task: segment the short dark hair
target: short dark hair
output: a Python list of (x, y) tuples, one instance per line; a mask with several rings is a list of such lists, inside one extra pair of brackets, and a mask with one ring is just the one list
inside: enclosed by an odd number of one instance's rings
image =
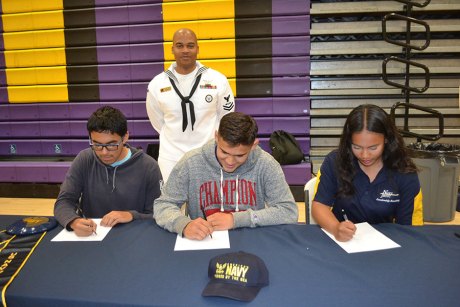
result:
[(95, 132), (106, 132), (115, 133), (123, 137), (127, 132), (127, 122), (126, 118), (121, 111), (113, 107), (109, 106), (103, 106), (95, 111), (89, 118), (87, 123), (87, 127), (88, 133)]
[(218, 133), (223, 139), (225, 141), (231, 145), (235, 146), (240, 145), (253, 145), (258, 133), (258, 128), (257, 124), (254, 119), (250, 116), (240, 112), (231, 112), (222, 117), (219, 126)]

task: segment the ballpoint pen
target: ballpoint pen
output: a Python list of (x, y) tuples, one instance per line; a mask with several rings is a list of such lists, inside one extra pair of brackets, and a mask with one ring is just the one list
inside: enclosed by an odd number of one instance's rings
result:
[[(207, 218), (203, 207), (200, 207), (203, 215), (204, 220), (207, 221)], [(212, 240), (212, 237), (213, 239), (212, 234), (209, 234)]]
[(348, 221), (348, 218), (344, 210), (345, 209), (340, 210), (342, 211), (342, 216), (343, 214), (344, 221)]
[[(80, 206), (79, 208), (78, 206), (77, 211), (81, 216), (83, 219), (88, 220), (84, 213), (83, 212)], [(93, 234), (97, 235), (97, 234), (93, 227), (89, 225), (87, 226), (92, 228), (92, 230)]]

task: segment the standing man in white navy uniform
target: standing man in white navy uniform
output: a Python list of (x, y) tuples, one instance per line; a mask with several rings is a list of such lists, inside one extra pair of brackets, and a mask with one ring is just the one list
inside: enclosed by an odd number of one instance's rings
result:
[(176, 31), (173, 37), (172, 51), (176, 61), (165, 71), (154, 77), (148, 86), (146, 105), (148, 115), (152, 125), (160, 136), (160, 144), (158, 161), (164, 182), (168, 179), (170, 172), (180, 158), (189, 150), (200, 147), (215, 137), (214, 133), (218, 128), (220, 120), (224, 115), (235, 110), (235, 104), (233, 92), (226, 77), (217, 71), (202, 65), (196, 60), (199, 50), (196, 34), (190, 29), (183, 28)]

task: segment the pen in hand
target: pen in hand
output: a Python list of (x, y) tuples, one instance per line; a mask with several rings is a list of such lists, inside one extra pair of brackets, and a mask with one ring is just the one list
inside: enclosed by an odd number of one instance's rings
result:
[[(203, 216), (204, 220), (207, 221), (206, 212), (205, 214), (204, 208), (201, 207), (201, 209)], [(212, 239), (213, 238), (211, 233), (210, 235), (209, 233), (209, 235), (211, 238)]]
[[(87, 218), (80, 207), (79, 206), (77, 211), (80, 213), (80, 214), (83, 219), (88, 220)], [(96, 231), (93, 229), (95, 228), (89, 225), (87, 226), (92, 228), (92, 233), (95, 235), (97, 235)]]
[(342, 216), (343, 214), (344, 221), (348, 221), (348, 218), (344, 210), (345, 209), (340, 210), (342, 211)]

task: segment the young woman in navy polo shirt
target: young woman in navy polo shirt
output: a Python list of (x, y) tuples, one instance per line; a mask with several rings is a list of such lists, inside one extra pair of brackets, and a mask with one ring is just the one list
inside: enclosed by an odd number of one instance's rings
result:
[(402, 138), (386, 112), (378, 106), (366, 104), (357, 107), (351, 111), (346, 120), (338, 149), (333, 151), (327, 155), (318, 174), (317, 189), (312, 205), (312, 215), (319, 225), (335, 236), (338, 241), (349, 241), (353, 236), (356, 229), (354, 223), (367, 222), (372, 224), (388, 222), (409, 225), (423, 225), (422, 195), (416, 167), (408, 155)]

